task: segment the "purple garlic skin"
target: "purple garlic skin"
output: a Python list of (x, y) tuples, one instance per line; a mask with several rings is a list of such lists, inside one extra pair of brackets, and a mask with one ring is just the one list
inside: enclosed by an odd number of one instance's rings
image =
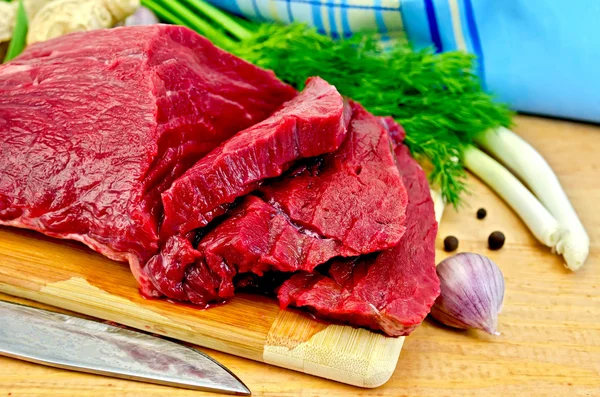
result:
[(487, 257), (473, 253), (461, 253), (443, 260), (436, 268), (441, 285), (441, 292), (431, 310), (431, 315), (438, 321), (448, 326), (463, 329), (473, 328), (482, 330), (494, 335), (501, 334), (497, 331), (498, 315), (502, 309), (505, 287), (504, 278), (499, 267)]

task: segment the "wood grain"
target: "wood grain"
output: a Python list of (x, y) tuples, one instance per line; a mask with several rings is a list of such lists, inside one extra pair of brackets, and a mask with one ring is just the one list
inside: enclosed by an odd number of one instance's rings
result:
[[(126, 265), (109, 260), (77, 243), (57, 240), (29, 231), (3, 227), (0, 231), (0, 292), (31, 299), (56, 306), (175, 338), (203, 344), (208, 347), (255, 359), (260, 360), (265, 340), (278, 312), (277, 308), (268, 298), (239, 296), (226, 305), (203, 311), (181, 304), (174, 310), (174, 304), (161, 300), (146, 300), (138, 293), (137, 284)], [(239, 331), (233, 339), (230, 331), (233, 326)]]
[(280, 311), (274, 299), (251, 295), (239, 295), (226, 304), (203, 310), (192, 306), (172, 303), (162, 300), (146, 300), (140, 296), (136, 282), (126, 265), (109, 260), (77, 243), (71, 243), (43, 236), (31, 231), (0, 226), (0, 292), (66, 309), (228, 353), (363, 387), (376, 387), (386, 382), (394, 371), (404, 338), (391, 338), (365, 330), (322, 322), (299, 310)]
[[(479, 332), (457, 332), (428, 320), (405, 340), (400, 360), (390, 381), (376, 389), (362, 389), (206, 349), (202, 349), (235, 372), (249, 387), (255, 396), (283, 397), (290, 396), (433, 396), (600, 396), (600, 212), (596, 208), (600, 199), (600, 157), (596, 152), (600, 146), (600, 127), (529, 117), (519, 117), (517, 131), (543, 154), (556, 171), (590, 235), (592, 246), (589, 262), (576, 274), (564, 269), (559, 258), (537, 243), (518, 218), (485, 186), (473, 178), (467, 205), (458, 212), (446, 209), (438, 238), (438, 249), (446, 235), (453, 234), (460, 239), (459, 251), (473, 251), (488, 255), (499, 264), (505, 276), (507, 291), (499, 326), (502, 335), (495, 338)], [(23, 396), (204, 396), (208, 394), (59, 370), (0, 357), (0, 395)], [(502, 250), (493, 253), (486, 248), (487, 236), (496, 229), (506, 233), (507, 243)], [(488, 209), (488, 217), (482, 222), (474, 217), (479, 206)], [(262, 328), (259, 318), (250, 337)], [(62, 269), (53, 269), (59, 281)], [(35, 274), (31, 274), (27, 281), (35, 284)], [(439, 260), (446, 255), (439, 249)]]

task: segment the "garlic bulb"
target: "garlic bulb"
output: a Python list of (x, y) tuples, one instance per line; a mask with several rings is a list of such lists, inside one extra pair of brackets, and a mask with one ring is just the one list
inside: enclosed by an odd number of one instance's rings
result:
[(8, 2), (0, 2), (0, 42), (8, 42), (12, 38), (12, 34), (15, 24), (16, 9), (17, 2), (6, 3)]
[[(7, 42), (11, 40), (15, 24), (18, 3), (17, 1), (5, 2), (0, 1), (0, 42)], [(27, 14), (28, 20), (32, 20), (33, 18), (42, 7), (53, 0), (23, 0), (23, 4)]]
[(452, 327), (464, 329), (472, 328), (484, 330), (490, 334), (499, 335), (497, 331), (498, 314), (502, 308), (505, 288), (503, 276), (498, 266), (487, 257), (473, 253), (460, 253), (444, 260), (437, 267), (437, 271), (441, 285), (441, 293), (431, 310), (431, 314), (435, 319), (444, 324)]

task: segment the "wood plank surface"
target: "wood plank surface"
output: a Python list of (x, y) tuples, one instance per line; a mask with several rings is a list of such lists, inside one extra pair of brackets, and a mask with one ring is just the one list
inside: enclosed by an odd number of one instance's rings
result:
[[(476, 331), (458, 332), (428, 320), (405, 340), (400, 360), (390, 381), (377, 389), (362, 389), (206, 349), (202, 349), (235, 372), (257, 396), (425, 396), (600, 396), (600, 212), (596, 207), (600, 201), (600, 156), (596, 152), (600, 147), (600, 127), (561, 121), (519, 116), (516, 130), (545, 156), (557, 173), (589, 233), (592, 244), (591, 255), (585, 267), (575, 274), (564, 269), (559, 258), (537, 243), (518, 218), (488, 189), (475, 179), (470, 180), (472, 193), (459, 213), (449, 208), (445, 212), (438, 237), (438, 248), (446, 234), (453, 234), (460, 239), (459, 251), (472, 251), (488, 255), (500, 265), (506, 280), (506, 299), (499, 323), (500, 337), (493, 337)], [(64, 371), (0, 357), (0, 395), (23, 396), (206, 396), (210, 394)], [(248, 328), (247, 340), (259, 339), (274, 318), (269, 309)], [(507, 243), (502, 250), (493, 253), (486, 248), (487, 236), (496, 229), (506, 233)], [(482, 222), (474, 217), (479, 206), (488, 209), (488, 217)], [(93, 280), (93, 284), (109, 289), (119, 288), (119, 284), (105, 285), (102, 280)], [(259, 350), (249, 349), (245, 353), (260, 355)], [(62, 269), (58, 268), (54, 270), (58, 281)], [(35, 284), (35, 273), (26, 279)], [(258, 308), (271, 303), (259, 300)], [(438, 260), (446, 255), (438, 249)], [(220, 320), (214, 319), (215, 326), (219, 328)], [(212, 327), (199, 331), (210, 333)]]
[(78, 243), (50, 238), (32, 231), (0, 226), (0, 292), (126, 325), (135, 328), (251, 359), (363, 387), (376, 387), (388, 380), (394, 371), (404, 338), (391, 338), (367, 330), (323, 322), (300, 310), (280, 310), (275, 299), (249, 294), (240, 294), (226, 303), (205, 310), (189, 305), (155, 299), (146, 301), (139, 293), (137, 284), (127, 265), (109, 260)]

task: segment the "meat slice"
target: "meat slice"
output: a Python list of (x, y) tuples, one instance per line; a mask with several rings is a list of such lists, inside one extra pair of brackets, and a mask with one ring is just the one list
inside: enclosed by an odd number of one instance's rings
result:
[(162, 235), (184, 234), (194, 229), (206, 226), (211, 220), (225, 212), (229, 204), (239, 197), (255, 190), (264, 179), (279, 176), (297, 160), (335, 151), (341, 144), (345, 136), (350, 113), (342, 98), (335, 88), (317, 77), (308, 79), (305, 89), (296, 97), (288, 102), (269, 118), (239, 133), (204, 157), (175, 182), (162, 196), (165, 215), (161, 230)]
[(159, 194), (197, 160), (237, 132), (265, 119), (283, 103), (296, 95), (295, 90), (277, 79), (272, 72), (263, 70), (219, 49), (193, 31), (180, 26), (154, 25), (75, 33), (31, 46), (17, 59), (0, 67), (0, 224), (33, 229), (51, 236), (81, 241), (112, 259), (130, 261), (134, 273), (142, 284), (146, 278), (139, 267), (158, 250), (158, 224), (163, 212)]
[(231, 213), (227, 219), (222, 222), (202, 239), (196, 251), (191, 245), (192, 236), (186, 238), (175, 236), (168, 239), (161, 252), (149, 261), (147, 269), (150, 278), (160, 292), (174, 299), (188, 300), (197, 305), (204, 306), (212, 301), (219, 301), (234, 296), (233, 280), (237, 273), (250, 272), (262, 276), (265, 271), (274, 270), (289, 272), (300, 270), (312, 271), (314, 267), (344, 252), (339, 242), (329, 239), (323, 239), (310, 233), (306, 233), (291, 223), (286, 215), (256, 196), (248, 195)]
[(268, 200), (277, 204), (295, 223), (321, 236), (341, 242), (346, 250), (354, 251), (355, 255), (377, 251), (395, 246), (400, 240), (405, 230), (407, 195), (394, 160), (390, 138), (385, 125), (377, 118), (366, 111), (360, 104), (352, 102), (352, 117), (347, 140), (341, 148), (333, 154), (325, 157), (320, 167), (304, 168), (281, 181), (265, 187), (261, 191)]
[(402, 144), (406, 136), (405, 131), (402, 126), (395, 122), (393, 118), (389, 116), (381, 117), (379, 118), (387, 130), (390, 137), (394, 146)]
[(291, 223), (286, 214), (255, 196), (247, 196), (228, 219), (224, 221), (201, 240), (198, 249), (203, 254), (203, 261), (219, 281), (218, 287), (215, 291), (215, 299), (221, 299), (233, 296), (234, 290), (233, 278), (236, 274), (249, 272), (262, 276), (265, 272), (275, 270), (283, 272), (293, 272), (299, 270), (311, 271), (317, 266), (338, 255), (351, 256), (357, 253), (345, 249), (340, 242), (318, 236)]
[(334, 240), (322, 238), (293, 225), (285, 214), (256, 196), (249, 195), (231, 215), (231, 216), (201, 240), (198, 249), (203, 255), (207, 263), (223, 278), (229, 275), (225, 272), (221, 273), (216, 270), (235, 267), (239, 273), (252, 272), (260, 276), (266, 271), (273, 270), (292, 272), (299, 270), (311, 271), (317, 266), (336, 256), (343, 254), (354, 254), (345, 252), (340, 243)]
[[(337, 256), (349, 257), (385, 249), (397, 243), (404, 231), (404, 221), (407, 196), (394, 157), (385, 124), (355, 103), (351, 103), (352, 111), (347, 138), (337, 152), (310, 161), (293, 169), (287, 177), (262, 188), (260, 193), (268, 197), (268, 202), (256, 196), (247, 196), (231, 214), (200, 241), (197, 249), (202, 257), (190, 265), (189, 272), (170, 286), (164, 274), (172, 270), (168, 266), (168, 261), (152, 261), (149, 266), (152, 277), (156, 277), (160, 290), (172, 295), (194, 300), (199, 304), (231, 297), (234, 293), (234, 277), (239, 273), (253, 273), (262, 276), (265, 271), (292, 272), (302, 270), (307, 272)], [(316, 219), (300, 224), (291, 219), (288, 210), (294, 214), (306, 209), (318, 214)], [(203, 292), (190, 294), (184, 291), (196, 285)], [(321, 229), (334, 232), (331, 237), (323, 235)], [(333, 221), (339, 229), (323, 227)], [(175, 267), (179, 266), (180, 260), (175, 260)], [(362, 169), (357, 176), (356, 168)]]
[[(200, 277), (204, 272), (189, 276), (185, 269), (195, 261), (185, 261), (198, 255), (192, 248), (191, 243), (185, 244), (182, 237), (197, 228), (205, 226), (215, 217), (224, 213), (236, 198), (256, 189), (266, 178), (279, 176), (297, 160), (330, 152), (336, 150), (345, 138), (351, 113), (350, 107), (333, 87), (320, 78), (309, 78), (305, 88), (298, 96), (282, 105), (280, 109), (267, 119), (237, 134), (203, 158), (191, 168), (162, 195), (165, 217), (161, 229), (164, 244), (160, 252), (149, 260), (145, 272), (151, 282), (142, 288), (142, 293), (148, 296), (166, 296), (173, 299), (184, 300), (194, 299), (195, 303), (202, 304), (214, 299), (233, 296), (230, 278), (219, 278), (219, 287), (198, 278), (192, 282), (188, 277)], [(194, 285), (201, 287), (201, 291), (192, 291)], [(217, 293), (210, 292), (215, 288), (221, 292)], [(212, 270), (218, 275), (223, 272)]]
[(295, 275), (283, 284), (278, 292), (281, 307), (293, 306), (306, 307), (320, 317), (382, 331), (391, 336), (407, 335), (423, 321), (440, 291), (435, 265), (435, 242), (437, 227), (428, 183), (425, 174), (410, 154), (406, 146), (400, 144), (395, 150), (398, 167), (408, 193), (406, 232), (398, 245), (377, 255), (337, 261), (332, 263), (326, 275), (302, 272)]

